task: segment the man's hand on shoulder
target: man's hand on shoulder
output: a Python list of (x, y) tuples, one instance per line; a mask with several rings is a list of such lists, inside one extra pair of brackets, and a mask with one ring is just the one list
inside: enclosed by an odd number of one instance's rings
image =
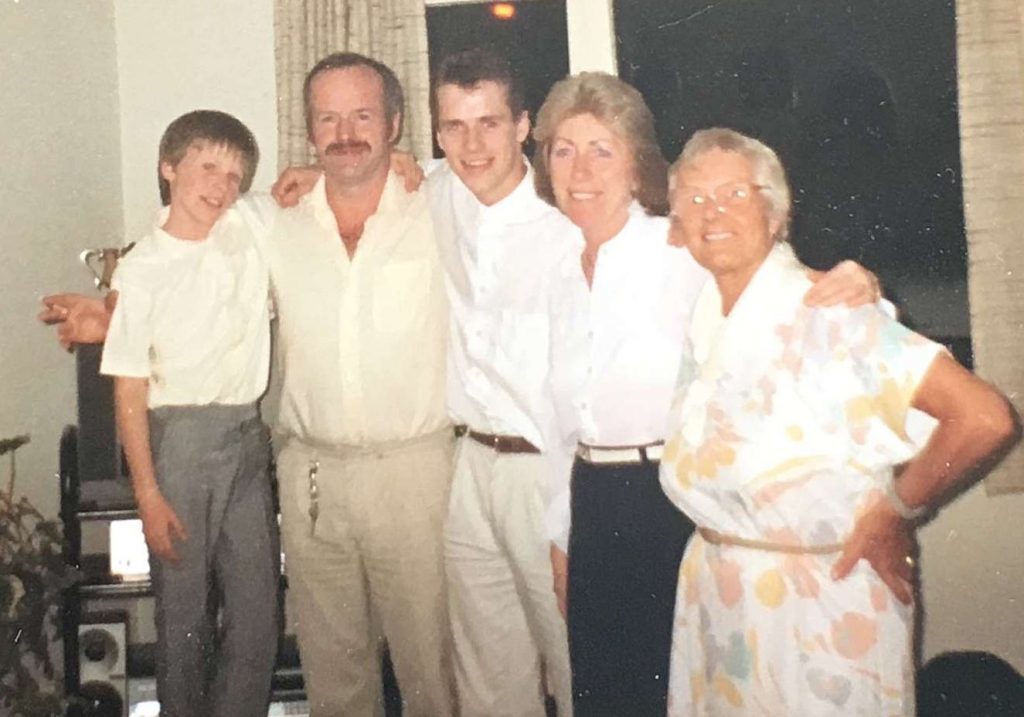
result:
[(834, 306), (842, 304), (850, 307), (854, 307), (876, 303), (881, 297), (880, 283), (876, 275), (852, 260), (844, 260), (827, 272), (811, 271), (808, 277), (815, 283), (804, 296), (804, 303), (810, 306)]
[[(288, 208), (296, 206), (303, 196), (307, 195), (315, 186), (322, 174), (322, 169), (317, 164), (300, 167), (290, 167), (284, 170), (271, 188), (270, 193), (281, 208)], [(419, 189), (425, 178), (424, 172), (412, 154), (398, 149), (393, 149), (390, 156), (390, 169), (402, 179), (406, 191), (411, 193)]]
[(49, 325), (57, 325), (58, 340), (64, 349), (71, 350), (73, 344), (84, 344), (101, 343), (105, 340), (115, 297), (108, 306), (104, 299), (69, 293), (45, 296), (42, 300), (43, 308), (36, 318)]
[(425, 178), (425, 173), (412, 154), (398, 149), (393, 149), (390, 156), (390, 170), (403, 179), (403, 183), (407, 192), (412, 193), (419, 189)]

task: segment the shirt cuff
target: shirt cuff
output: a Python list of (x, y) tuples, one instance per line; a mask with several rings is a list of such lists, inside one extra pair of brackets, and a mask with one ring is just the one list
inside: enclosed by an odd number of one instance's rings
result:
[(105, 350), (102, 358), (99, 372), (103, 375), (108, 376), (117, 376), (135, 378), (150, 378), (150, 368), (148, 362), (142, 364), (123, 357), (113, 356), (109, 356)]

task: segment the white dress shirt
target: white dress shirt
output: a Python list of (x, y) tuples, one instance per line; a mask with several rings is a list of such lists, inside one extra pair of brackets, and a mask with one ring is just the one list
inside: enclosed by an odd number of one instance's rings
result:
[[(491, 206), (482, 205), (446, 164), (430, 173), (428, 186), (448, 292), (451, 315), (448, 355), (447, 403), (452, 419), (480, 432), (523, 436), (550, 458), (554, 467), (549, 493), (549, 528), (561, 533), (568, 524), (568, 468), (577, 436), (575, 406), (579, 380), (569, 368), (578, 365), (579, 352), (584, 351), (586, 286), (579, 263), (583, 242), (578, 229), (556, 209), (536, 196), (531, 169), (510, 195)], [(550, 536), (564, 545), (564, 535)]]
[(668, 219), (649, 216), (638, 204), (632, 205), (628, 221), (620, 233), (599, 248), (590, 294), (589, 319), (591, 336), (585, 386), (578, 400), (581, 442), (605, 447), (643, 445), (664, 439), (685, 337), (695, 300), (709, 275), (686, 250), (668, 245)]
[(113, 276), (112, 289), (119, 292), (104, 347), (101, 369), (102, 374), (149, 379), (148, 404), (150, 408), (168, 405), (242, 404), (255, 402), (266, 390), (270, 355), (267, 264), (257, 247), (258, 226), (252, 224), (244, 213), (232, 208), (216, 223), (205, 240), (182, 240), (160, 229), (168, 214), (161, 210), (151, 233), (136, 243), (132, 250), (121, 260)]
[[(324, 179), (293, 209), (268, 212), (272, 222), (265, 244), (277, 317), (277, 356), (283, 364), (278, 430), (315, 443), (358, 445), (403, 440), (430, 433), (448, 425), (444, 397), (445, 345), (447, 334), (447, 306), (429, 207), (424, 191), (407, 193), (395, 175), (389, 176), (376, 213), (367, 220), (354, 257), (349, 259), (327, 200)], [(268, 208), (250, 200), (252, 210), (267, 212)]]

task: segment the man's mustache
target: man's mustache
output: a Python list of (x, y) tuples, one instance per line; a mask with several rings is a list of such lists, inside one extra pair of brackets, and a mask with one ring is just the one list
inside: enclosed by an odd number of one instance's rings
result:
[(370, 145), (364, 141), (347, 141), (343, 142), (335, 142), (328, 145), (325, 150), (326, 155), (344, 154), (359, 151), (370, 151)]

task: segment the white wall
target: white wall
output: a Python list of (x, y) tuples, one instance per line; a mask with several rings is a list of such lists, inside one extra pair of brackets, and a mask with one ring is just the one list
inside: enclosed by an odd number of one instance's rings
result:
[(159, 207), (156, 173), (158, 141), (168, 123), (181, 114), (198, 108), (219, 109), (235, 115), (254, 132), (261, 150), (261, 162), (253, 188), (267, 189), (276, 176), (277, 135), (273, 21), (273, 0), (114, 0), (121, 113), (120, 117), (125, 231), (129, 238), (139, 236), (148, 229), (155, 209)]
[[(39, 296), (57, 290), (92, 292), (88, 274), (75, 258), (83, 247), (114, 246), (145, 231), (159, 202), (155, 175), (158, 140), (165, 126), (179, 114), (199, 107), (222, 109), (238, 116), (255, 132), (263, 159), (254, 187), (267, 188), (276, 175), (276, 110), (272, 0), (176, 0), (172, 3), (149, 0), (55, 0), (0, 1), (0, 170), (0, 241), (3, 247), (0, 280), (6, 298), (0, 321), (0, 438), (30, 432), (33, 442), (18, 452), (18, 489), (49, 516), (57, 511), (57, 445), (62, 426), (75, 421), (74, 361), (57, 348), (51, 331), (34, 322)], [(0, 461), (0, 486), (6, 489), (6, 461)]]
[(982, 650), (994, 653), (1010, 662), (1020, 672), (1024, 673), (1024, 495), (988, 497), (983, 486), (977, 486), (943, 511), (933, 523), (920, 532), (922, 548), (922, 577), (925, 619), (924, 659), (948, 650)]
[[(0, 286), (3, 292), (3, 309), (0, 313), (0, 438), (30, 432), (33, 442), (17, 452), (18, 492), (26, 495), (46, 514), (55, 515), (59, 500), (56, 480), (58, 440), (63, 425), (75, 422), (73, 360), (58, 348), (50, 330), (35, 322), (39, 296), (56, 289), (90, 291), (88, 276), (75, 258), (81, 249), (118, 241), (122, 233), (118, 100), (112, 0), (48, 0), (44, 2), (0, 2), (0, 240)], [(0, 487), (7, 489), (7, 458), (0, 459)]]

